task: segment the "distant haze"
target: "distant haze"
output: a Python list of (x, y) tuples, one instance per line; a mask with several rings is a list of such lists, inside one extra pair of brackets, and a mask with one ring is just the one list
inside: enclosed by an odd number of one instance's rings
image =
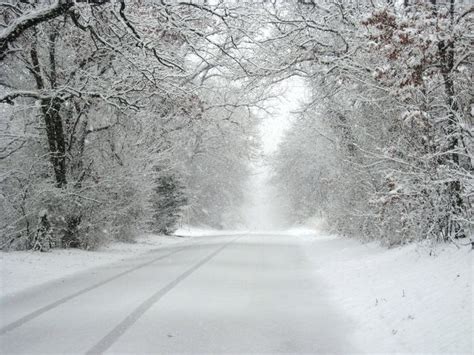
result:
[(266, 161), (277, 149), (280, 142), (286, 130), (291, 126), (292, 116), (292, 112), (298, 109), (300, 103), (306, 96), (304, 83), (302, 79), (292, 78), (284, 82), (283, 93), (279, 98), (279, 100), (275, 100), (274, 114), (263, 117), (260, 127), (260, 131), (262, 146), (262, 151), (258, 161), (252, 162), (252, 166), (253, 172), (248, 182), (248, 186), (246, 191), (247, 197), (242, 210), (244, 219), (245, 227), (251, 230), (265, 231), (280, 230), (289, 227), (286, 216), (287, 209), (285, 201), (279, 194), (276, 188), (270, 183), (271, 173), (270, 169)]

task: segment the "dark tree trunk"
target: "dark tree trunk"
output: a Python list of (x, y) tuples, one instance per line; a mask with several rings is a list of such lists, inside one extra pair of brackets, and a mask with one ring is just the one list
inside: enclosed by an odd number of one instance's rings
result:
[(66, 147), (62, 119), (59, 113), (61, 106), (61, 102), (57, 99), (46, 99), (41, 101), (41, 107), (46, 128), (49, 150), (50, 160), (53, 166), (55, 177), (57, 187), (63, 187), (67, 184), (66, 167)]
[[(60, 112), (62, 101), (60, 98), (55, 97), (51, 98), (45, 98), (40, 101), (42, 114), (46, 129), (49, 152), (49, 157), (53, 168), (57, 187), (63, 187), (67, 184), (66, 167), (66, 141)], [(37, 90), (45, 90), (45, 81), (42, 74), (37, 50), (35, 44), (33, 44), (30, 54), (32, 65), (31, 71), (36, 82)], [(50, 43), (49, 50), (50, 70), (49, 72), (51, 88), (55, 90), (56, 86), (55, 44), (56, 36), (56, 31), (55, 29), (49, 37)]]
[[(446, 99), (446, 103), (448, 111), (448, 119), (445, 132), (448, 140), (447, 149), (450, 152), (449, 157), (455, 169), (460, 164), (458, 151), (459, 147), (459, 134), (457, 124), (457, 115), (460, 110), (455, 98), (455, 89), (452, 75), (454, 68), (455, 57), (454, 52), (454, 39), (452, 38), (447, 41), (443, 40), (438, 43), (438, 52), (441, 63), (441, 71)], [(461, 194), (461, 184), (459, 180), (449, 182), (449, 188), (452, 198), (452, 205), (454, 214), (460, 214), (464, 207), (464, 203)], [(465, 236), (465, 234), (462, 228), (458, 223), (454, 223), (454, 230), (448, 230), (446, 234), (451, 234), (454, 232), (455, 237)], [(454, 15), (455, 9), (454, 0), (450, 0), (449, 7), (449, 13), (451, 25), (451, 30), (454, 23)], [(432, 1), (434, 6), (437, 1)], [(435, 7), (435, 15), (437, 11)]]

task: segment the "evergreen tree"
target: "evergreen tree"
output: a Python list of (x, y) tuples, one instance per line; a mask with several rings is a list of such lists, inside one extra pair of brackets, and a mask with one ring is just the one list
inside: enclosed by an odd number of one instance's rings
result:
[(159, 174), (156, 180), (156, 187), (153, 189), (154, 193), (151, 203), (153, 211), (152, 216), (151, 227), (152, 231), (160, 234), (171, 235), (176, 229), (176, 227), (182, 215), (183, 208), (187, 205), (188, 200), (185, 194), (185, 190), (180, 178), (176, 174), (170, 173)]

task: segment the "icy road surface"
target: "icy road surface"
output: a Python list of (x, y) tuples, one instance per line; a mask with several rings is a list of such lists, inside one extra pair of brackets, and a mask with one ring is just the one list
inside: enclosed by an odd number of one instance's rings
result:
[(43, 285), (1, 301), (0, 352), (4, 354), (17, 353), (134, 353), (274, 353), (281, 352), (302, 353), (355, 351), (347, 341), (351, 331), (344, 317), (332, 307), (325, 292), (325, 286), (312, 272), (301, 242), (298, 238), (282, 235), (248, 235), (237, 235), (200, 237), (189, 243), (164, 247), (133, 259), (88, 271), (69, 278)]

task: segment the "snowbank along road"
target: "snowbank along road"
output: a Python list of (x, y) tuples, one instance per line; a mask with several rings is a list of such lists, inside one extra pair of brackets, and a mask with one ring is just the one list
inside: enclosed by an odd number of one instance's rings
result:
[(304, 353), (327, 352), (346, 352), (355, 350), (348, 341), (351, 330), (349, 323), (333, 308), (325, 294), (325, 284), (315, 277), (307, 260), (301, 243), (297, 238), (283, 235), (244, 234), (201, 237), (190, 243), (165, 247), (126, 261), (90, 270), (74, 276), (30, 289), (15, 296), (1, 299), (0, 349), (2, 353), (136, 353), (243, 353), (280, 352)]

